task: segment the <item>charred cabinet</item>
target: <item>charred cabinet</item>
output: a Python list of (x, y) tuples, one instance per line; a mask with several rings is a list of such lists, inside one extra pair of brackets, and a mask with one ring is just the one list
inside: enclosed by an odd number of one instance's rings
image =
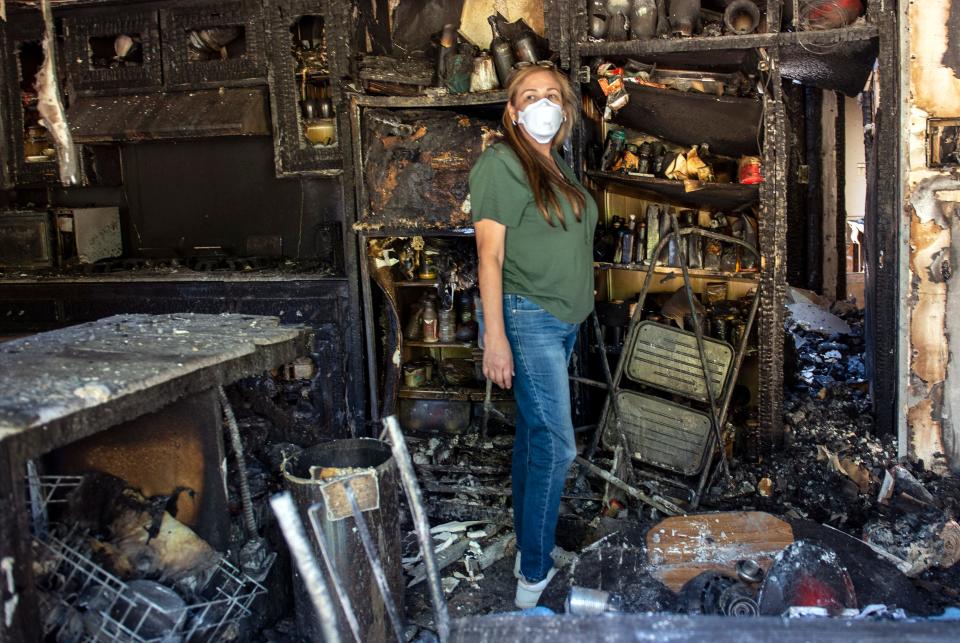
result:
[[(425, 98), (419, 97), (352, 96), (350, 112), (358, 206), (357, 224), (367, 351), (370, 405), (373, 418), (396, 413), (405, 429), (422, 432), (467, 430), (478, 413), (485, 394), (476, 317), (476, 251), (468, 205), (468, 172), (496, 128), (504, 94), (490, 91), (471, 94)], [(510, 393), (495, 392), (494, 403), (505, 406), (511, 404)]]
[(343, 133), (348, 131), (348, 119), (343, 107), (339, 81), (346, 73), (346, 67), (349, 4), (316, 0), (278, 0), (266, 6), (266, 31), (270, 52), (268, 59), (274, 136), (275, 161), (278, 175), (317, 174), (335, 174), (340, 172), (342, 160), (341, 141)]
[(163, 37), (163, 68), (165, 84), (172, 88), (217, 87), (227, 85), (262, 84), (266, 76), (265, 44), (261, 3), (250, 0), (230, 0), (217, 2), (176, 3), (161, 10)]
[(36, 15), (17, 15), (15, 20), (11, 18), (5, 25), (4, 49), (2, 78), (4, 82), (7, 102), (4, 106), (6, 125), (9, 129), (9, 147), (8, 151), (9, 183), (28, 184), (56, 180), (58, 170), (55, 149), (47, 130), (40, 125), (37, 90), (34, 85), (36, 75), (43, 62), (43, 23)]
[(65, 15), (63, 22), (65, 39), (62, 56), (73, 88), (76, 92), (105, 92), (126, 93), (145, 90), (159, 90), (163, 85), (163, 76), (160, 47), (159, 12), (155, 9), (129, 9), (123, 12), (98, 10)]

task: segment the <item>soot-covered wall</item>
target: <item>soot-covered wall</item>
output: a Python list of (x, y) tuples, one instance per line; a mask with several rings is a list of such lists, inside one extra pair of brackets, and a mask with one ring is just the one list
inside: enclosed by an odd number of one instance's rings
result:
[(960, 119), (960, 0), (929, 0), (904, 4), (905, 34), (909, 43), (901, 56), (905, 87), (903, 123), (906, 127), (903, 166), (903, 204), (901, 230), (901, 253), (906, 264), (901, 266), (902, 318), (901, 343), (901, 452), (935, 470), (960, 472), (960, 289), (954, 269), (960, 249), (960, 166), (930, 168), (927, 163), (927, 129), (930, 118)]
[(176, 142), (154, 142), (125, 145), (122, 151), (124, 181), (129, 211), (128, 255), (163, 254), (168, 250), (181, 254), (195, 254), (194, 247), (221, 246), (231, 254), (244, 255), (248, 236), (282, 235), (282, 256), (297, 259), (312, 258), (318, 254), (318, 244), (324, 241), (318, 225), (341, 219), (342, 201), (337, 179), (278, 179), (275, 175), (272, 144), (268, 137), (238, 137)]

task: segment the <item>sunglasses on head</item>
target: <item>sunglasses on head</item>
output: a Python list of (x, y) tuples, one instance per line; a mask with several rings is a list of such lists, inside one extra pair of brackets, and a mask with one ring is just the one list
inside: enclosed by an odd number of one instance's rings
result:
[(553, 61), (549, 60), (540, 60), (533, 63), (526, 61), (520, 61), (515, 63), (513, 67), (516, 70), (518, 70), (535, 65), (542, 68), (551, 69), (556, 69), (557, 67)]

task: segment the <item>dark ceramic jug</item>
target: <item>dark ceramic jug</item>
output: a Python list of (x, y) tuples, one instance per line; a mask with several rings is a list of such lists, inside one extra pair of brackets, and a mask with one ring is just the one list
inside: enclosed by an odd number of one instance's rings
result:
[(693, 35), (699, 20), (699, 16), (701, 5), (701, 0), (670, 0), (669, 5), (669, 20), (672, 33), (687, 36)]

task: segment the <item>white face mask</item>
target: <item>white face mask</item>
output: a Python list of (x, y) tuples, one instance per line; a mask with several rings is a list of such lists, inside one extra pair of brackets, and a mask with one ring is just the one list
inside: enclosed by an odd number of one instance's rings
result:
[(559, 130), (565, 118), (562, 107), (547, 98), (543, 98), (521, 110), (518, 114), (518, 121), (524, 128), (538, 143), (545, 144), (550, 142)]

